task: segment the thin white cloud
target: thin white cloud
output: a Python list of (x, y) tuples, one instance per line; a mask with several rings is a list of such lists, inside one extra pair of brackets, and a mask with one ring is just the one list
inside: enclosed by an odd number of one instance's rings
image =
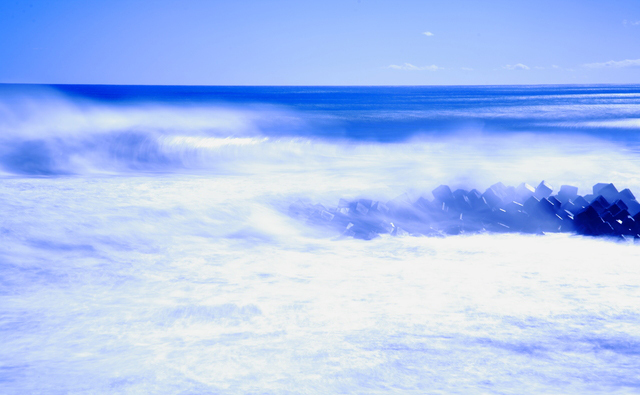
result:
[(629, 25), (634, 26), (636, 26), (640, 25), (640, 20), (636, 21), (633, 21), (623, 20), (623, 25), (625, 26)]
[(521, 63), (517, 63), (519, 64), (512, 65), (508, 64), (504, 66), (503, 65), (503, 69), (512, 70), (528, 70), (531, 68)]
[(462, 67), (459, 69), (466, 71), (472, 71), (475, 69), (468, 67)]
[(442, 70), (443, 68), (436, 65), (424, 66), (416, 66), (412, 64), (408, 63), (404, 63), (403, 65), (397, 65), (393, 64), (387, 67), (391, 69), (401, 70), (422, 71), (433, 71)]
[[(536, 70), (559, 70), (574, 71), (571, 69), (565, 69), (557, 65), (552, 65), (550, 66), (533, 66), (532, 68)], [(512, 69), (513, 69), (518, 65), (514, 65)]]
[(640, 67), (640, 59), (632, 60), (626, 59), (628, 60), (616, 61), (611, 60), (611, 61), (600, 63), (594, 63), (584, 64), (583, 67), (590, 68), (617, 68), (636, 67)]
[(431, 32), (428, 31), (421, 33), (426, 36), (433, 36), (435, 35)]

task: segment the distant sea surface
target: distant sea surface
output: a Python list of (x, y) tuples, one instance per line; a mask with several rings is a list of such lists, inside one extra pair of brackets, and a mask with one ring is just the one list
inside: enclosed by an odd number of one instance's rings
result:
[(259, 394), (403, 393), (426, 394), (634, 394), (640, 392), (640, 244), (556, 233), (537, 235), (479, 233), (440, 237), (382, 235), (371, 240), (352, 239), (289, 216), (288, 206), (297, 200), (336, 206), (340, 198), (388, 201), (403, 193), (416, 200), (440, 185), (483, 191), (496, 182), (516, 186), (521, 183), (577, 186), (586, 195), (597, 182), (611, 182), (640, 196), (640, 85), (381, 87), (256, 87), (21, 85), (0, 84), (0, 394), (203, 394), (208, 393)]

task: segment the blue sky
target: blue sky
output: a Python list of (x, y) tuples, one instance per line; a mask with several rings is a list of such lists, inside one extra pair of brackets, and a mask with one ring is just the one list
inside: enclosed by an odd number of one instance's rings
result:
[(192, 0), (174, 1), (21, 1), (3, 0), (0, 5), (0, 82), (51, 83), (250, 85), (381, 85), (603, 83), (640, 83), (640, 0), (609, 1), (401, 1), (347, 0), (299, 1), (196, 1)]

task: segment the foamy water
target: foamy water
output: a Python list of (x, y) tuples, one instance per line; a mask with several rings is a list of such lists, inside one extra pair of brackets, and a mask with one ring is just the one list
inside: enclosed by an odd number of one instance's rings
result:
[[(168, 103), (125, 104), (74, 98), (57, 93), (20, 102), (4, 94), (0, 192), (0, 392), (10, 394), (37, 393), (239, 393), (625, 393), (637, 393), (640, 347), (640, 250), (638, 245), (559, 233), (541, 236), (484, 234), (443, 237), (381, 237), (368, 241), (346, 238), (290, 217), (286, 207), (298, 198), (334, 206), (340, 198), (368, 197), (385, 200), (406, 192), (417, 198), (443, 183), (482, 190), (495, 182), (573, 184), (586, 194), (595, 182), (613, 182), (640, 195), (639, 165), (635, 142), (564, 130), (553, 134), (528, 131), (494, 133), (476, 125), (445, 133), (421, 133), (393, 142), (292, 133), (295, 128), (318, 126), (306, 113), (279, 103), (246, 107), (218, 103), (187, 106)], [(278, 124), (287, 125), (289, 132), (280, 134)]]

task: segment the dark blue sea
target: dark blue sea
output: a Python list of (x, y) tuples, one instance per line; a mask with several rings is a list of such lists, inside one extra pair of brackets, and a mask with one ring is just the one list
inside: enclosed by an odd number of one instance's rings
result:
[(329, 208), (360, 199), (379, 201), (433, 199), (432, 190), (440, 185), (482, 191), (500, 181), (507, 186), (545, 182), (557, 191), (561, 185), (574, 185), (581, 195), (591, 194), (595, 183), (609, 183), (640, 196), (640, 85), (345, 87), (264, 87), (21, 85), (0, 84), (0, 393), (5, 394), (534, 394), (637, 394), (640, 390), (640, 245), (631, 240), (584, 236), (570, 232), (466, 232), (431, 235), (395, 233), (360, 239), (290, 213), (292, 204)]

